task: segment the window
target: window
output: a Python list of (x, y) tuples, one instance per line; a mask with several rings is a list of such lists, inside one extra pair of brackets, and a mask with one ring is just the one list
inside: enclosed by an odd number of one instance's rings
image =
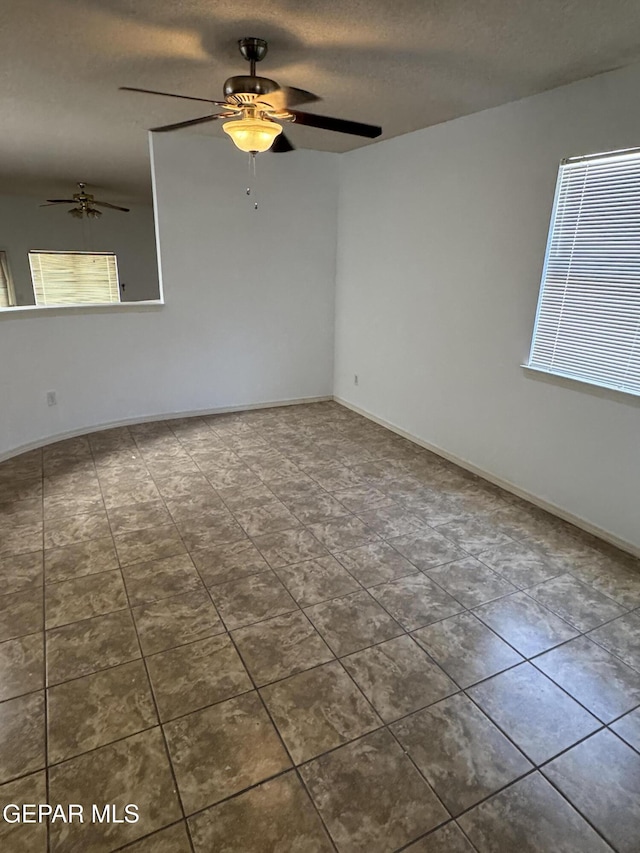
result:
[(7, 254), (5, 251), (0, 251), (0, 308), (9, 307), (15, 305), (15, 298), (11, 276), (8, 265)]
[(554, 374), (640, 395), (640, 149), (567, 159), (560, 166), (548, 240), (530, 356), (527, 366)]
[(29, 257), (36, 305), (43, 306), (81, 304), (117, 303), (121, 301), (116, 256), (112, 253), (45, 252), (39, 251), (31, 251)]

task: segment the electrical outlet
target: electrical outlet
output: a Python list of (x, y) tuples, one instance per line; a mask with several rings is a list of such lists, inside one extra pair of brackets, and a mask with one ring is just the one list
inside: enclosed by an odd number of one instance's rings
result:
[(358, 386), (359, 383), (359, 379), (358, 374), (354, 374), (354, 385)]
[(46, 395), (47, 405), (49, 406), (53, 406), (57, 405), (57, 397), (55, 391), (48, 391)]

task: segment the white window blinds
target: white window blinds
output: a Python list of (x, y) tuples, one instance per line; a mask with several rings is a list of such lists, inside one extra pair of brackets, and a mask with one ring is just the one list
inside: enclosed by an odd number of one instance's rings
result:
[(120, 302), (120, 292), (116, 256), (112, 253), (43, 252), (33, 250), (29, 255), (36, 305), (100, 304)]
[(640, 394), (640, 149), (565, 161), (560, 165), (529, 363), (530, 367), (608, 387)]

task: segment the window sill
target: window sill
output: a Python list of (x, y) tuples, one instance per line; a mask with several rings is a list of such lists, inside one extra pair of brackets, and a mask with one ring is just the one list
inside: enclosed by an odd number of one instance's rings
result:
[(99, 314), (113, 312), (144, 310), (151, 310), (164, 307), (164, 300), (142, 300), (127, 302), (90, 305), (84, 304), (57, 306), (39, 306), (35, 305), (23, 306), (15, 306), (0, 309), (0, 319), (21, 316), (34, 316), (42, 314), (60, 316), (93, 313)]
[(535, 367), (525, 363), (520, 365), (524, 370), (533, 374), (534, 378), (571, 387), (575, 385), (583, 386), (582, 390), (617, 399), (621, 399), (627, 402), (632, 402), (640, 404), (640, 393), (629, 390), (625, 390), (614, 386), (602, 384), (590, 380), (572, 376), (567, 374), (558, 373)]

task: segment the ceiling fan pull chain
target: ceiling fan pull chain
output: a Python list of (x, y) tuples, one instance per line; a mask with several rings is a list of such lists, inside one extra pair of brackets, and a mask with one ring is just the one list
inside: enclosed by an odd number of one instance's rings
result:
[(247, 161), (248, 171), (247, 184), (246, 195), (251, 196), (252, 172), (252, 160), (250, 152)]
[(254, 196), (254, 210), (258, 210), (257, 189), (257, 181), (256, 158), (256, 152), (252, 151), (250, 154), (251, 160), (251, 166), (253, 174)]
[(253, 196), (253, 204), (254, 210), (258, 209), (256, 178), (256, 152), (249, 152), (248, 169), (249, 170), (248, 185), (246, 191), (247, 196)]

